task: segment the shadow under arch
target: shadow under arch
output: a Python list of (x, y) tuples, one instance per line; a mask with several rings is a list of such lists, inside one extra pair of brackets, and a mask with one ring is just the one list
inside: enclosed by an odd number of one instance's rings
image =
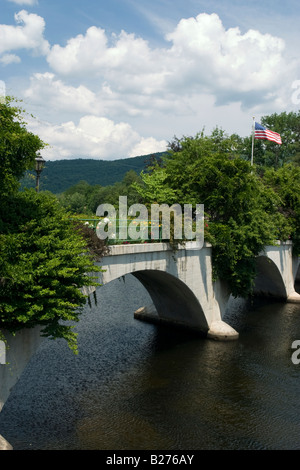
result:
[(274, 262), (266, 256), (262, 255), (256, 258), (256, 263), (257, 275), (255, 280), (254, 289), (254, 294), (257, 296), (267, 296), (287, 300), (287, 293), (285, 285), (281, 274), (278, 268)]
[(141, 282), (148, 292), (153, 302), (159, 321), (169, 323), (175, 326), (185, 327), (191, 330), (197, 331), (200, 333), (206, 334), (209, 329), (207, 321), (199, 300), (188, 286), (182, 281), (176, 277), (166, 272), (158, 270), (144, 270), (130, 273)]

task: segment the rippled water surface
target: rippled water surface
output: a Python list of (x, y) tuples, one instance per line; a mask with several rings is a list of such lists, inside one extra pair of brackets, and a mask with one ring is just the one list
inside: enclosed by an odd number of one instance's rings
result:
[(156, 326), (134, 320), (133, 313), (136, 309), (149, 303), (149, 297), (139, 282), (131, 275), (122, 280), (117, 280), (97, 290), (97, 305), (93, 300), (91, 309), (87, 304), (80, 323), (76, 327), (79, 334), (79, 356), (74, 356), (63, 341), (45, 341), (31, 361), (0, 414), (0, 433), (17, 449), (142, 450), (259, 449), (300, 449), (300, 366), (291, 361), (293, 340), (300, 339), (300, 305), (269, 302), (245, 303), (241, 301), (232, 301), (225, 320), (240, 332), (239, 340), (231, 342), (214, 342), (189, 333)]

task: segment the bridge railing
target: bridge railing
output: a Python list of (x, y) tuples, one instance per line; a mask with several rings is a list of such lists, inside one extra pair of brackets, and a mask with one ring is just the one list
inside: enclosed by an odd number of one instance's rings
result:
[[(154, 221), (130, 219), (126, 221), (119, 219), (114, 219), (113, 222), (107, 222), (105, 218), (101, 219), (87, 218), (77, 218), (75, 217), (70, 219), (82, 223), (92, 229), (96, 232), (97, 228), (100, 224), (106, 225), (110, 232), (106, 240), (108, 245), (143, 243), (152, 243), (163, 242), (162, 224), (158, 221)], [(128, 230), (131, 224), (133, 224), (140, 227), (142, 237), (135, 239), (128, 236)], [(128, 237), (119, 237), (119, 233), (126, 233)], [(112, 225), (115, 230), (115, 233), (111, 231)]]

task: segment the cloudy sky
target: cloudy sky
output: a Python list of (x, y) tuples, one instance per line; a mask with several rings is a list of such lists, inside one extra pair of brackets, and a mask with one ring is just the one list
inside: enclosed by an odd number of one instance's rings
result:
[(0, 91), (24, 100), (24, 108), (36, 117), (28, 120), (28, 127), (50, 145), (42, 154), (46, 160), (89, 158), (110, 160), (137, 156), (165, 150), (168, 142), (175, 136), (193, 135), (205, 128), (207, 133), (217, 126), (229, 133), (237, 133), (242, 136), (250, 135), (253, 115), (258, 122), (262, 116), (283, 111), (297, 111), (300, 107), (300, 4), (298, 0), (211, 0), (53, 0), (0, 0)]

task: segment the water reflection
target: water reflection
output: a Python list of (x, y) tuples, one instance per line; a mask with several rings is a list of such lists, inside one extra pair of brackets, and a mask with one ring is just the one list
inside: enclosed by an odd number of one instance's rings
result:
[(240, 340), (226, 343), (210, 341), (189, 333), (143, 323), (133, 319), (133, 311), (150, 302), (144, 289), (133, 276), (126, 276), (125, 282), (118, 280), (97, 290), (98, 304), (86, 309), (81, 322), (78, 326), (80, 355), (75, 358), (63, 342), (45, 342), (27, 369), (0, 415), (0, 432), (11, 442), (15, 449), (141, 449), (180, 450), (215, 449), (299, 449), (300, 421), (299, 417), (300, 367), (291, 362), (291, 345), (294, 339), (300, 339), (299, 305), (277, 303), (232, 301), (225, 320), (240, 333)]

